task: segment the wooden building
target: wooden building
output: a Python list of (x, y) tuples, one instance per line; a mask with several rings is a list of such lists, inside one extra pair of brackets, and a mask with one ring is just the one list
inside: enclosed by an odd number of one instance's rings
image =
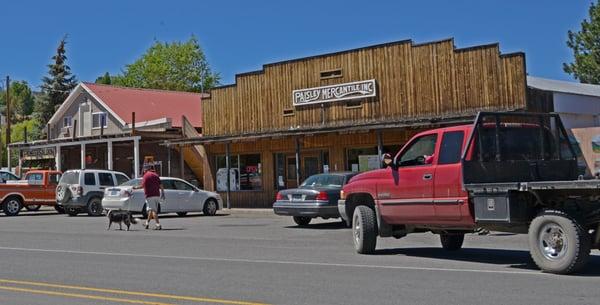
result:
[(209, 98), (203, 99), (203, 137), (172, 141), (174, 145), (192, 145), (200, 148), (204, 155), (204, 187), (224, 193), (229, 188), (230, 207), (271, 207), (278, 189), (293, 187), (312, 174), (330, 171), (361, 171), (379, 167), (379, 156), (386, 152), (395, 153), (413, 135), (421, 129), (469, 122), (479, 110), (525, 111), (543, 111), (543, 104), (528, 103), (526, 96), (525, 57), (523, 53), (500, 54), (498, 43), (460, 49), (455, 48), (453, 39), (415, 45), (409, 40), (390, 43), (264, 65), (262, 70), (237, 75), (235, 84), (219, 87), (212, 90)]

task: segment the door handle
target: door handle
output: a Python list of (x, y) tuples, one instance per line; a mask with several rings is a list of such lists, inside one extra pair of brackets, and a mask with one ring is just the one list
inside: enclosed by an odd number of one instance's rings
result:
[(423, 175), (423, 180), (431, 180), (433, 176), (433, 175), (428, 173)]

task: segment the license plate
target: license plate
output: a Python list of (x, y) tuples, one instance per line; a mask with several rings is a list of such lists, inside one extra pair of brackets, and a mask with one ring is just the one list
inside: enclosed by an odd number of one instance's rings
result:
[(302, 201), (306, 198), (304, 197), (306, 196), (298, 194), (294, 194), (293, 196), (292, 194), (292, 200), (297, 201)]
[(110, 196), (117, 196), (119, 195), (119, 191), (117, 190), (113, 190), (111, 191), (110, 192)]

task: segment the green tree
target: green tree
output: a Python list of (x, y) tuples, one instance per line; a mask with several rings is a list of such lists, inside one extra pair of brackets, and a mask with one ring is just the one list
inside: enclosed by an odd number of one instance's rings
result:
[[(32, 92), (27, 82), (25, 81), (15, 81), (10, 83), (11, 118), (11, 122), (17, 122), (22, 120), (31, 115), (33, 111), (34, 101), (34, 97)], [(0, 104), (5, 110), (6, 104), (6, 92), (2, 92), (0, 95)], [(3, 110), (2, 114), (5, 114), (4, 110)]]
[(66, 63), (67, 58), (65, 54), (66, 36), (59, 42), (56, 53), (52, 58), (52, 63), (48, 65), (49, 70), (48, 75), (42, 79), (43, 83), (41, 86), (42, 92), (42, 98), (38, 99), (35, 105), (35, 111), (39, 118), (39, 121), (44, 123), (48, 122), (56, 110), (64, 101), (72, 90), (76, 87), (77, 83), (76, 77), (71, 73), (70, 68)]
[(95, 82), (96, 84), (100, 84), (111, 85), (112, 83), (112, 79), (109, 73), (107, 72), (102, 76), (98, 77)]
[(589, 20), (585, 19), (582, 21), (580, 31), (576, 32), (569, 31), (567, 45), (573, 50), (574, 60), (572, 63), (564, 63), (563, 66), (564, 71), (572, 75), (582, 83), (600, 84), (600, 6), (596, 3), (591, 3), (589, 10)]
[(220, 80), (220, 74), (212, 72), (204, 53), (196, 39), (193, 35), (187, 42), (179, 42), (165, 43), (157, 41), (137, 60), (133, 63), (126, 66), (122, 75), (118, 75), (111, 78), (112, 84), (128, 87), (149, 88), (181, 91), (198, 92), (209, 89), (218, 85)]

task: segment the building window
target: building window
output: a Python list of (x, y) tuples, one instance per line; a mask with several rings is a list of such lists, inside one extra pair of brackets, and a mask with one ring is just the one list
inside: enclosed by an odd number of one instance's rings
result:
[[(262, 166), (260, 156), (260, 154), (245, 154), (243, 155), (230, 155), (230, 191), (256, 190), (262, 190)], [(225, 155), (220, 155), (216, 157), (217, 172), (216, 175), (216, 183), (218, 191), (227, 191), (227, 171)]]
[(92, 128), (99, 128), (103, 127), (106, 128), (107, 126), (107, 116), (106, 112), (97, 112), (92, 114)]
[(336, 69), (334, 70), (321, 71), (320, 74), (320, 78), (322, 79), (326, 79), (342, 77), (342, 70), (340, 69)]
[(72, 118), (71, 116), (67, 116), (63, 118), (63, 127), (71, 127), (72, 125)]

